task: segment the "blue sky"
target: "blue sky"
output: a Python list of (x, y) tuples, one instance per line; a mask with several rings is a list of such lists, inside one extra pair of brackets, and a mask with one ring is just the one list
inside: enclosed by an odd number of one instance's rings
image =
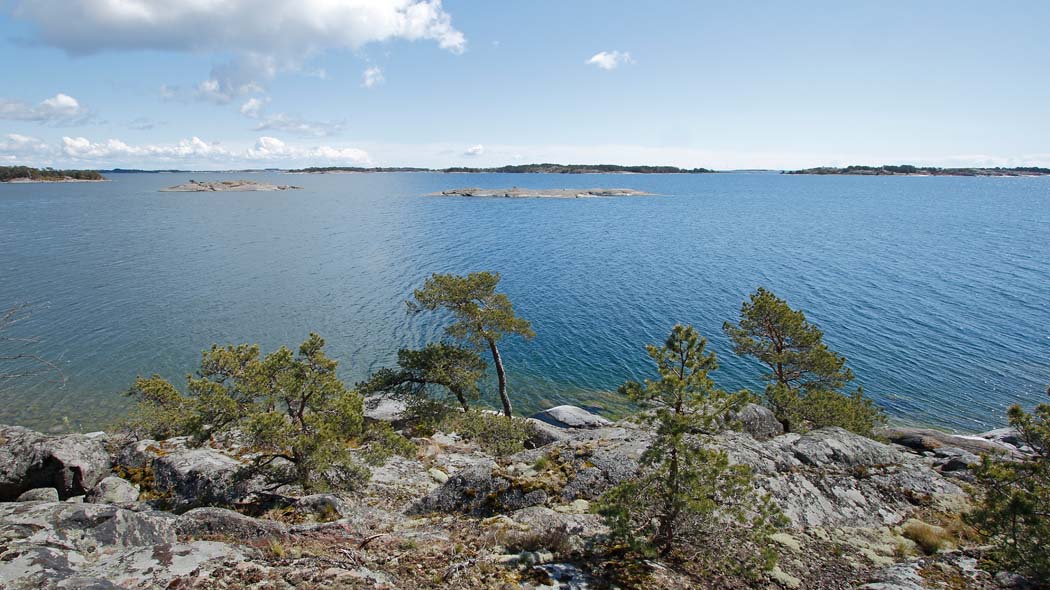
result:
[(5, 73), (0, 89), (0, 163), (89, 167), (222, 168), (314, 165), (494, 165), (540, 161), (664, 164), (729, 168), (785, 168), (856, 163), (913, 163), (943, 165), (1050, 165), (1050, 34), (1050, 3), (1040, 1), (702, 2), (391, 0), (0, 0), (0, 52)]

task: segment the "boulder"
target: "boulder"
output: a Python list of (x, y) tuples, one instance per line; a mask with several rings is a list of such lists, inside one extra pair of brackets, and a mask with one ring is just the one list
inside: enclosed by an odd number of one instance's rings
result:
[(85, 497), (85, 501), (91, 503), (122, 504), (130, 504), (136, 502), (139, 497), (140, 491), (139, 487), (122, 478), (114, 476), (110, 476), (101, 480)]
[[(987, 439), (977, 436), (968, 436), (956, 435), (937, 430), (925, 428), (899, 427), (881, 429), (877, 434), (893, 443), (918, 452), (927, 452), (943, 447), (951, 447), (958, 448), (973, 454), (993, 453), (1017, 455), (1017, 448), (998, 441), (993, 438)], [(990, 435), (998, 431), (991, 431)]]
[(304, 514), (317, 521), (331, 521), (349, 516), (353, 512), (347, 502), (333, 494), (315, 494), (297, 498), (293, 505), (297, 512)]
[(192, 509), (179, 516), (176, 521), (176, 530), (179, 535), (197, 538), (211, 536), (220, 536), (236, 539), (253, 539), (263, 537), (278, 537), (287, 534), (285, 526), (278, 522), (253, 518), (227, 509), (212, 507)]
[(437, 512), (460, 512), (480, 516), (509, 512), (530, 506), (543, 505), (547, 500), (547, 493), (541, 489), (528, 490), (512, 484), (510, 480), (494, 474), (493, 469), (482, 467), (471, 467), (460, 471), (453, 475), (443, 484), (429, 493), (417, 502), (412, 511), (416, 513)]
[(152, 463), (154, 475), (154, 489), (170, 499), (174, 509), (178, 511), (200, 506), (232, 504), (248, 494), (248, 482), (242, 476), (242, 471), (245, 466), (241, 461), (214, 449), (201, 448), (180, 450), (154, 458)]
[(11, 501), (29, 489), (52, 487), (57, 490), (61, 499), (84, 494), (110, 472), (110, 458), (103, 445), (102, 439), (79, 434), (49, 436), (17, 426), (0, 426), (0, 501)]
[(0, 522), (4, 523), (2, 537), (9, 545), (48, 545), (87, 554), (105, 551), (172, 543), (176, 541), (174, 517), (166, 513), (150, 511), (137, 512), (106, 504), (73, 504), (64, 502), (46, 503), (0, 503)]
[(29, 490), (19, 495), (16, 501), (21, 502), (32, 502), (36, 501), (51, 502), (56, 502), (60, 501), (59, 492), (54, 488), (38, 488)]
[(612, 425), (609, 420), (576, 406), (568, 405), (561, 405), (539, 412), (531, 417), (535, 419), (560, 428), (597, 428)]
[(550, 424), (535, 418), (527, 418), (526, 420), (532, 427), (532, 433), (526, 441), (527, 448), (538, 448), (552, 443), (565, 441), (569, 438), (569, 434), (562, 428)]
[(764, 441), (784, 433), (783, 425), (777, 420), (772, 410), (758, 404), (750, 403), (728, 417), (731, 421), (740, 423), (740, 430), (749, 434), (757, 440)]

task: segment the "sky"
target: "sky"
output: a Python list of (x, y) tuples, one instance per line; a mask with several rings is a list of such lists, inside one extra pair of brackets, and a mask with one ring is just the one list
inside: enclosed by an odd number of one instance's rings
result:
[(905, 163), (946, 166), (1050, 165), (1050, 2), (938, 0), (748, 2), (573, 0), (0, 0), (0, 165), (214, 169), (319, 166), (493, 166), (534, 162), (656, 164), (726, 169)]

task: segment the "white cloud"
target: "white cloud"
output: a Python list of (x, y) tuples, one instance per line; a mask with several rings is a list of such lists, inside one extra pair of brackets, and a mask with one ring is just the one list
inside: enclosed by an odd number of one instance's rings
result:
[(372, 163), (367, 151), (355, 148), (322, 146), (307, 147), (291, 146), (276, 138), (264, 136), (259, 138), (255, 145), (247, 150), (247, 157), (253, 160), (274, 161), (315, 161), (348, 163), (364, 165)]
[(294, 116), (283, 113), (276, 114), (267, 116), (254, 127), (255, 131), (271, 130), (307, 136), (323, 137), (338, 134), (344, 129), (346, 123), (339, 121), (310, 121)]
[(480, 156), (484, 154), (485, 150), (484, 146), (480, 144), (472, 146), (465, 150), (464, 155), (472, 157)]
[(241, 114), (247, 117), (255, 119), (260, 117), (265, 106), (268, 101), (267, 99), (251, 98), (241, 105), (239, 110)]
[(269, 98), (258, 98), (252, 97), (240, 106), (239, 110), (242, 115), (259, 121), (254, 128), (255, 131), (277, 131), (299, 135), (319, 137), (331, 136), (339, 133), (345, 128), (345, 122), (339, 121), (309, 121), (296, 116), (283, 113), (265, 114), (266, 107), (269, 102)]
[(453, 27), (450, 16), (443, 8), (440, 0), (15, 0), (14, 16), (33, 22), (40, 40), (74, 54), (86, 54), (109, 50), (224, 51), (299, 58), (328, 49), (357, 49), (366, 44), (398, 39), (435, 41), (442, 48), (459, 54), (466, 48), (465, 36)]
[(57, 125), (73, 125), (85, 123), (90, 114), (88, 110), (80, 104), (78, 100), (71, 96), (59, 93), (34, 105), (21, 101), (5, 99), (0, 99), (0, 119), (35, 122)]
[(377, 66), (372, 66), (364, 70), (362, 78), (362, 86), (366, 88), (372, 88), (385, 82), (385, 78), (381, 68)]
[(167, 144), (131, 144), (115, 138), (95, 142), (85, 137), (63, 137), (57, 144), (49, 144), (37, 138), (14, 134), (0, 136), (0, 162), (30, 165), (57, 165), (65, 167), (177, 167), (201, 169), (226, 169), (240, 167), (298, 167), (318, 164), (339, 165), (371, 165), (369, 152), (359, 148), (344, 146), (291, 144), (270, 136), (260, 136), (254, 144), (240, 147), (211, 142), (194, 137)]
[(585, 63), (588, 65), (594, 65), (605, 70), (614, 70), (622, 64), (632, 64), (634, 61), (629, 52), (611, 51), (602, 51), (589, 58)]

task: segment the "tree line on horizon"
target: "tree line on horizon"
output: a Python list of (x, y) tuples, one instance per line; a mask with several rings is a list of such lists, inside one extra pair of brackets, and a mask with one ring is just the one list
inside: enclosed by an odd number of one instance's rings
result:
[(83, 180), (104, 180), (103, 174), (93, 170), (66, 170), (50, 168), (36, 168), (25, 166), (0, 166), (0, 182), (7, 182), (24, 179), (39, 181), (56, 181), (68, 179)]

